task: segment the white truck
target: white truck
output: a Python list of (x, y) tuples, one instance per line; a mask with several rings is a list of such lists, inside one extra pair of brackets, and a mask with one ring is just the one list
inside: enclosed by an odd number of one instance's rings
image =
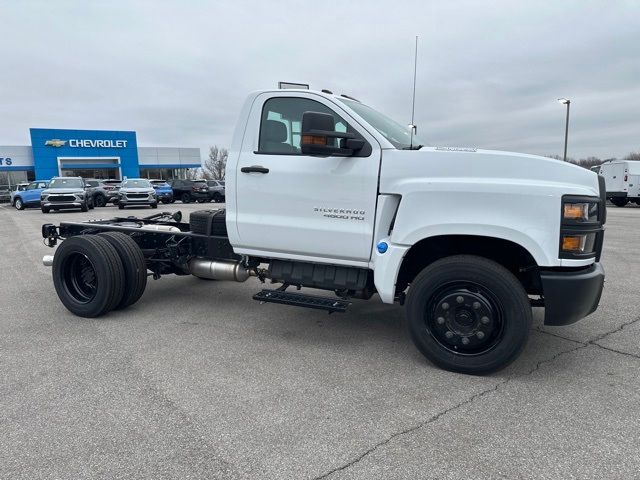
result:
[[(546, 325), (568, 325), (596, 310), (605, 278), (600, 262), (606, 216), (604, 181), (591, 171), (546, 157), (469, 148), (427, 147), (407, 129), (372, 108), (349, 97), (308, 90), (268, 90), (250, 94), (241, 110), (227, 163), (226, 210), (193, 211), (188, 222), (182, 222), (180, 212), (104, 220), (42, 225), (42, 235), (52, 248), (62, 239), (54, 254), (42, 260), (52, 266), (53, 280), (59, 299), (74, 315), (95, 317), (136, 302), (144, 291), (147, 275), (189, 274), (208, 279), (242, 282), (252, 277), (281, 286), (256, 292), (254, 300), (341, 312), (357, 298), (405, 305), (409, 332), (417, 348), (432, 362), (448, 370), (480, 375), (498, 370), (513, 361), (526, 345), (532, 320), (532, 306), (544, 306)], [(322, 295), (290, 291), (288, 287), (319, 289), (329, 292)]]
[(598, 172), (605, 180), (607, 198), (615, 205), (619, 207), (623, 207), (631, 201), (640, 205), (640, 161), (622, 160), (610, 160), (600, 164)]

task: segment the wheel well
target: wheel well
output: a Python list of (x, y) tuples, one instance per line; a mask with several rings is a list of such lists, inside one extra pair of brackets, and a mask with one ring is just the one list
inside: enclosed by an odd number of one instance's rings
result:
[(531, 254), (522, 246), (513, 242), (499, 238), (468, 235), (445, 235), (423, 239), (412, 246), (403, 259), (396, 284), (396, 292), (403, 292), (419, 272), (433, 262), (446, 257), (459, 254), (474, 255), (490, 259), (502, 265), (514, 274), (522, 284), (527, 292), (531, 294), (541, 294), (542, 291), (538, 266)]

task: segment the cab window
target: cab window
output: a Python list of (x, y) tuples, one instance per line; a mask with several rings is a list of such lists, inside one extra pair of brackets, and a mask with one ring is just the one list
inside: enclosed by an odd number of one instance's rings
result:
[(33, 190), (37, 188), (37, 183), (33, 182), (27, 186), (26, 190)]
[[(259, 148), (257, 153), (272, 154), (301, 155), (300, 145), (302, 117), (304, 112), (311, 111), (331, 114), (335, 121), (335, 131), (357, 133), (348, 124), (348, 123), (328, 107), (321, 103), (310, 99), (290, 97), (274, 97), (265, 102), (262, 113), (259, 138)], [(338, 142), (337, 138), (329, 141)]]

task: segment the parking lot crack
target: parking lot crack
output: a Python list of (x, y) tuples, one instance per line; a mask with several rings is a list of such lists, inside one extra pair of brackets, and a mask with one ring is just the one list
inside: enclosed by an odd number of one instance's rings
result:
[(323, 474), (314, 478), (313, 480), (322, 480), (328, 478), (334, 474), (347, 469), (357, 464), (377, 450), (385, 446), (395, 439), (413, 432), (434, 423), (441, 418), (490, 394), (496, 392), (502, 387), (515, 379), (521, 378), (532, 375), (539, 370), (542, 366), (553, 362), (560, 357), (588, 347), (589, 345), (577, 341), (578, 345), (568, 350), (564, 350), (555, 354), (551, 357), (537, 362), (533, 368), (521, 375), (507, 377), (489, 388), (473, 395), (455, 405), (436, 413), (427, 419), (417, 424), (392, 434), (374, 445), (350, 461)]
[(640, 321), (640, 317), (622, 324), (614, 330), (604, 333), (589, 341), (590, 344), (598, 344), (596, 343), (611, 335), (619, 332), (623, 330), (627, 327), (636, 323)]

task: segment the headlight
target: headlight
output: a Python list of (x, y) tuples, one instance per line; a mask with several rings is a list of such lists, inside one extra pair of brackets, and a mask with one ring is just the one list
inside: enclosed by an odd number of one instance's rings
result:
[(602, 226), (603, 204), (602, 199), (597, 197), (577, 196), (566, 195), (562, 199), (560, 242), (560, 258), (573, 259), (589, 258), (594, 257), (598, 258), (601, 251), (603, 230)]
[(563, 208), (563, 220), (573, 222), (597, 222), (598, 218), (598, 203), (594, 202), (588, 202), (564, 203)]

